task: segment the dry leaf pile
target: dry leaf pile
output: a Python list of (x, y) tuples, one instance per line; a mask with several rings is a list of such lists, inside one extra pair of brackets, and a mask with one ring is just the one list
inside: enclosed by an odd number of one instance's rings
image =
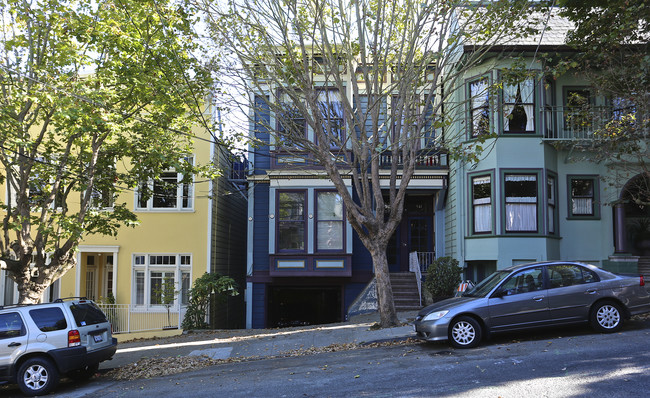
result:
[[(131, 380), (164, 376), (195, 370), (219, 364), (240, 362), (260, 359), (260, 357), (239, 357), (215, 360), (207, 357), (191, 356), (179, 356), (177, 357), (169, 357), (163, 358), (159, 357), (143, 358), (135, 363), (120, 367), (107, 372), (104, 376), (117, 380)], [(264, 357), (267, 358), (277, 358), (303, 356), (329, 352), (335, 352), (367, 348), (373, 348), (400, 345), (407, 345), (416, 343), (419, 340), (409, 338), (402, 340), (395, 340), (365, 344), (352, 343), (338, 344), (334, 344), (323, 347), (313, 347), (291, 350), (278, 355)]]

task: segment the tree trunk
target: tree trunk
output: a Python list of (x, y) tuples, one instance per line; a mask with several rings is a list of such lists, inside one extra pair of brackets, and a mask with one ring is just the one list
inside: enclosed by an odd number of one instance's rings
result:
[(373, 247), (370, 251), (372, 258), (376, 281), (378, 303), (380, 318), (380, 325), (382, 328), (396, 326), (399, 324), (393, 300), (393, 294), (390, 279), (387, 259), (385, 249), (383, 250)]
[(37, 304), (41, 299), (43, 293), (47, 287), (47, 285), (37, 284), (28, 280), (21, 280), (17, 281), (19, 294), (19, 299), (18, 304), (24, 305), (25, 304)]

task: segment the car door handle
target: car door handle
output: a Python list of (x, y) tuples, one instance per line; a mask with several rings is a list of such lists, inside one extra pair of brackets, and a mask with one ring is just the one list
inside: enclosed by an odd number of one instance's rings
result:
[(537, 296), (533, 297), (533, 300), (537, 302), (539, 302), (543, 300), (544, 298), (544, 296)]
[(11, 343), (7, 346), (10, 347), (16, 347), (21, 345), (22, 344), (18, 342), (15, 342)]
[(595, 289), (587, 289), (586, 292), (588, 294), (594, 294), (598, 291)]

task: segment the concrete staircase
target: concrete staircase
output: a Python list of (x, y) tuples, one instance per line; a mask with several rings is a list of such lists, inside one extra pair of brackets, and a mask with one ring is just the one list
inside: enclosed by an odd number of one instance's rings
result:
[(638, 270), (639, 274), (644, 275), (645, 280), (646, 278), (647, 283), (650, 282), (650, 257), (646, 256), (643, 256), (639, 258), (638, 265)]
[(421, 309), (420, 302), (415, 274), (410, 272), (405, 272), (403, 273), (390, 273), (390, 277), (396, 311), (408, 311)]

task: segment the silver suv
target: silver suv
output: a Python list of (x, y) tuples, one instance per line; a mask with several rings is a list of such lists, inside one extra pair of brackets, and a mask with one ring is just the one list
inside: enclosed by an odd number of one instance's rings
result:
[(117, 340), (112, 337), (111, 326), (103, 312), (91, 301), (84, 298), (68, 298), (49, 303), (0, 307), (0, 383), (17, 383), (24, 394), (31, 396), (47, 394), (56, 387), (62, 374), (77, 378), (86, 378), (91, 376), (97, 371), (100, 362), (111, 359), (116, 352)]

